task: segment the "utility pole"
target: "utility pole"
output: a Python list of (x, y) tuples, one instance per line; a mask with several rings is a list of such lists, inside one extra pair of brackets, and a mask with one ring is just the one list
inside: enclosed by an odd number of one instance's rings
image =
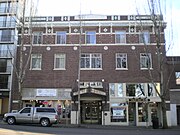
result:
[(81, 17), (81, 11), (79, 16), (80, 22), (80, 28), (79, 43), (79, 53), (78, 51), (79, 56), (78, 59), (79, 57), (78, 64), (78, 81), (77, 79), (78, 85), (78, 126), (80, 126), (81, 122), (80, 111), (81, 113), (80, 102), (80, 75), (81, 61), (81, 52), (82, 38), (82, 17), (81, 19), (82, 15)]

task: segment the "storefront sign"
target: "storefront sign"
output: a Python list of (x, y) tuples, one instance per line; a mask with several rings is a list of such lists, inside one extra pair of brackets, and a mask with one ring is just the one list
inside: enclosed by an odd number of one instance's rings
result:
[(37, 96), (45, 97), (49, 96), (47, 97), (53, 97), (57, 96), (57, 90), (55, 89), (37, 89), (36, 97)]
[(113, 108), (112, 112), (113, 110), (113, 119), (120, 119), (124, 118), (125, 114), (124, 113), (124, 108)]

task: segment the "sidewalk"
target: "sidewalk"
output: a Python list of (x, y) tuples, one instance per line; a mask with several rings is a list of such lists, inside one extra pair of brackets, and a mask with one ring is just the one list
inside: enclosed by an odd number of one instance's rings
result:
[[(127, 126), (111, 125), (105, 125), (89, 124), (83, 124), (79, 125), (75, 124), (68, 124), (62, 123), (64, 124), (59, 123), (61, 124), (53, 124), (52, 128), (53, 127), (62, 128), (85, 128), (96, 129), (100, 129), (115, 130), (179, 130), (180, 132), (180, 126), (172, 126), (167, 129), (161, 129), (163, 128), (155, 129), (154, 129), (150, 126), (147, 127), (143, 126)], [(0, 120), (0, 124), (6, 124), (8, 123), (3, 122), (1, 118)]]

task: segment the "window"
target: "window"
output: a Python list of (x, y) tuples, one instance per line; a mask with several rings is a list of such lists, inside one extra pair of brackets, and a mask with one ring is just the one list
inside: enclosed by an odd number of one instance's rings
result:
[(42, 37), (42, 32), (34, 32), (33, 35), (33, 44), (42, 44), (42, 39), (43, 35)]
[(14, 41), (14, 35), (15, 31), (13, 30), (0, 30), (0, 41), (5, 42), (10, 42)]
[[(147, 90), (148, 89), (147, 93), (148, 91), (148, 96), (151, 97), (153, 97), (158, 96), (158, 95), (152, 83), (149, 83), (147, 84), (148, 86)], [(159, 92), (160, 90), (160, 88), (158, 84), (156, 83), (155, 85), (158, 90)]]
[(125, 103), (111, 103), (111, 122), (127, 122), (127, 113), (126, 115), (127, 111), (126, 112), (127, 109), (127, 104)]
[(54, 68), (57, 69), (65, 69), (65, 54), (55, 54), (54, 58), (55, 56), (54, 61)]
[(127, 54), (121, 53), (117, 53), (116, 56), (116, 68), (119, 69), (127, 69)]
[(140, 67), (141, 69), (145, 69), (152, 68), (152, 63), (151, 54), (149, 53), (141, 53), (140, 56)]
[(175, 72), (176, 80), (176, 84), (179, 85), (180, 85), (180, 72)]
[(148, 120), (147, 116), (148, 118), (147, 109), (147, 104), (142, 103), (138, 103), (138, 121), (141, 122), (145, 122)]
[(31, 108), (25, 108), (19, 113), (30, 113), (31, 112)]
[(41, 70), (41, 66), (42, 56), (41, 54), (32, 54), (31, 57), (31, 69), (36, 70)]
[(148, 31), (142, 31), (144, 32), (140, 33), (139, 40), (139, 42), (145, 44), (146, 45), (150, 43), (150, 35)]
[(110, 83), (109, 85), (109, 89), (110, 97), (123, 97), (124, 96), (123, 91), (123, 84), (121, 83)]
[(13, 17), (9, 16), (0, 16), (0, 27), (15, 27), (15, 23), (16, 25), (15, 21), (16, 21)]
[(96, 32), (94, 31), (87, 31), (86, 34), (86, 44), (96, 44)]
[(126, 87), (126, 95), (132, 97), (130, 96), (135, 97), (143, 97), (147, 94), (145, 94), (144, 84), (127, 84)]
[(116, 31), (115, 34), (115, 42), (116, 44), (121, 43), (126, 43), (126, 32), (124, 31)]
[(101, 54), (97, 53), (93, 53), (95, 54), (81, 54), (81, 69), (97, 69), (102, 68), (102, 58)]
[(66, 44), (66, 32), (64, 31), (60, 31), (56, 33), (56, 43), (59, 44)]
[(56, 113), (55, 109), (51, 108), (37, 108), (36, 112), (51, 113)]
[(13, 57), (14, 53), (13, 54), (15, 47), (14, 45), (0, 45), (0, 57)]
[(9, 76), (7, 75), (0, 75), (0, 89), (8, 89), (9, 88), (8, 84)]
[(6, 13), (7, 3), (0, 3), (0, 13)]

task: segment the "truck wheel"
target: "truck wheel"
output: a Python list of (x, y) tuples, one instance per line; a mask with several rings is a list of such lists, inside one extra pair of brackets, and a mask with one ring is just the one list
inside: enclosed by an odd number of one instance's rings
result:
[(45, 118), (43, 118), (43, 120), (42, 118), (40, 122), (41, 126), (46, 127), (50, 125), (49, 119)]
[(8, 117), (7, 119), (7, 123), (10, 125), (14, 125), (15, 123), (16, 122), (14, 117)]

